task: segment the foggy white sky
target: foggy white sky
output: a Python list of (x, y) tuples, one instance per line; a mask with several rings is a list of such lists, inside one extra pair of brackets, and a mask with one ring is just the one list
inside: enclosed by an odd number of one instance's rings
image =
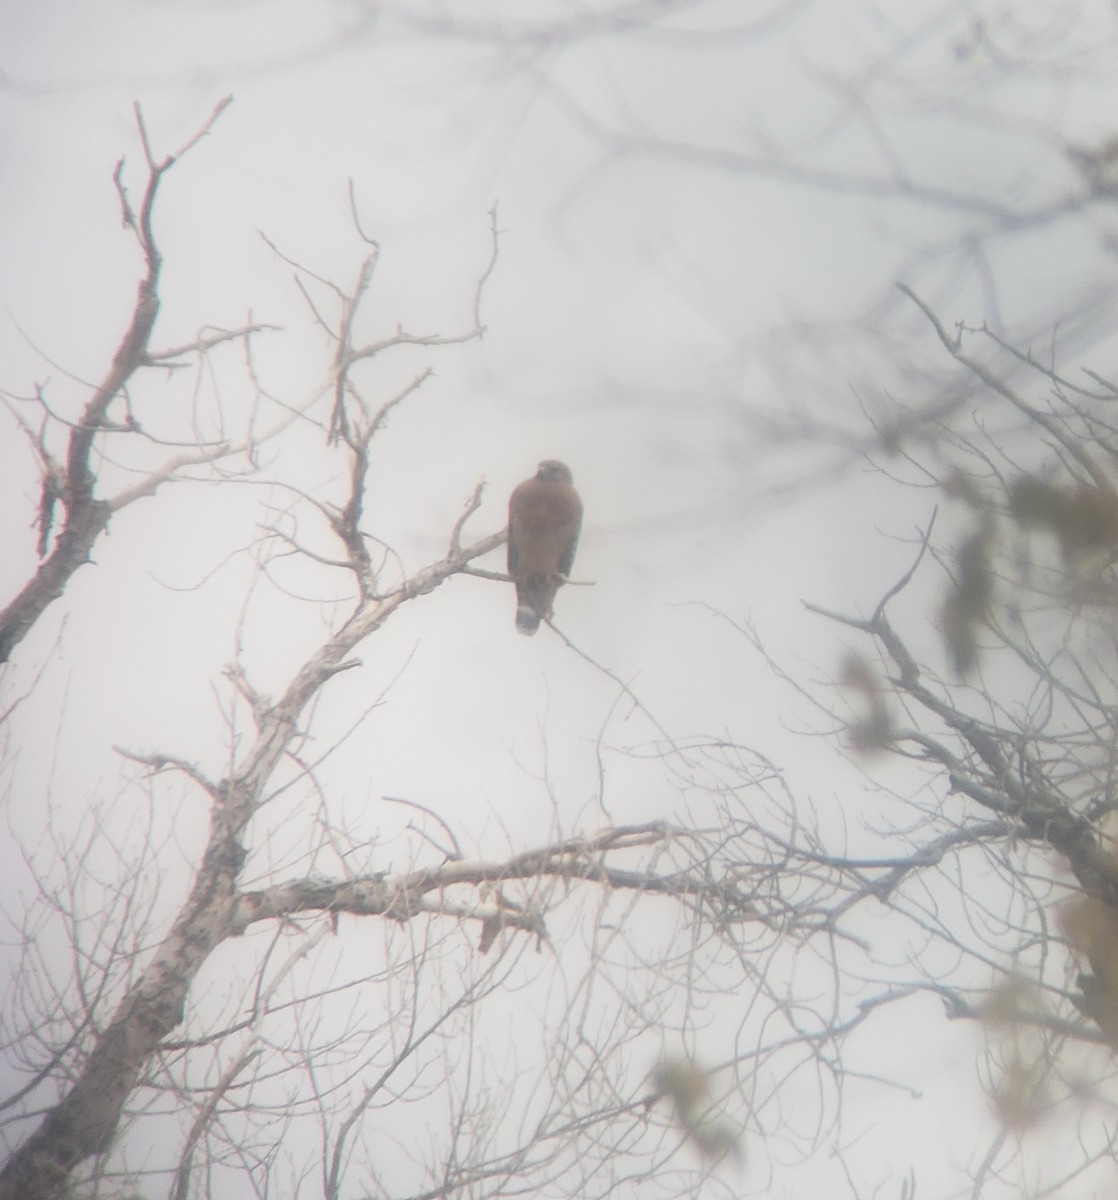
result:
[[(41, 382), (60, 411), (71, 413), (110, 359), (134, 298), (140, 256), (121, 223), (110, 174), (123, 153), (133, 197), (143, 181), (130, 103), (140, 99), (157, 155), (181, 144), (225, 93), (236, 97), (209, 137), (166, 177), (155, 224), (165, 263), (156, 347), (189, 341), (200, 326), (269, 321), (292, 331), (260, 346), (264, 382), (291, 403), (318, 387), (328, 354), (290, 277), (256, 232), (317, 273), (348, 285), (364, 250), (349, 223), (347, 178), (382, 253), (364, 331), (456, 332), (468, 328), (475, 278), (488, 257), (488, 208), (498, 203), (501, 255), (483, 302), (484, 342), (437, 353), (405, 351), (367, 380), (379, 396), (430, 362), (437, 374), (392, 419), (374, 468), (369, 521), (413, 569), (436, 555), (476, 481), (490, 484), (473, 535), (500, 527), (509, 490), (545, 456), (570, 462), (588, 514), (575, 574), (596, 584), (562, 594), (557, 618), (573, 640), (635, 687), (665, 726), (677, 733), (729, 731), (780, 756), (821, 805), (849, 798), (852, 776), (797, 732), (811, 722), (741, 643), (693, 600), (755, 622), (777, 656), (830, 673), (842, 654), (833, 631), (802, 611), (800, 599), (866, 612), (911, 560), (907, 538), (938, 498), (889, 488), (857, 466), (815, 488), (811, 476), (836, 460), (833, 445), (762, 444), (770, 418), (798, 409), (848, 432), (861, 430), (859, 387), (919, 403), (921, 375), (940, 359), (925, 326), (888, 289), (902, 277), (942, 305), (946, 320), (1038, 322), (1113, 273), (1100, 244), (1109, 217), (996, 235), (992, 206), (1036, 208), (1074, 184), (1073, 171), (1040, 126), (1088, 144), (1112, 132), (1118, 88), (1098, 67), (1114, 37), (1114, 8), (1100, 1), (1060, 16), (1054, 6), (789, 4), (769, 25), (748, 25), (778, 4), (694, 4), (650, 33), (588, 30), (605, 6), (588, 4), (580, 37), (568, 4), (359, 5), (48, 0), (0, 8), (0, 388), (25, 396)], [(653, 736), (640, 717), (610, 716), (617, 691), (548, 635), (517, 639), (507, 588), (462, 578), (398, 615), (328, 699), (344, 724), (404, 670), (388, 698), (328, 768), (332, 813), (390, 829), (404, 817), (377, 808), (379, 796), (399, 794), (456, 814), (460, 831), (485, 853), (542, 841), (555, 817), (534, 775), (545, 769), (560, 804), (560, 833), (599, 826), (597, 737), (626, 746)], [(243, 558), (188, 593), (229, 551), (249, 543), (260, 512), (247, 503), (236, 520), (195, 488), (187, 505), (172, 491), (125, 514), (20, 654), (19, 686), (43, 664), (67, 614), (61, 654), (26, 707), (43, 738), (21, 746), (15, 779), (26, 795), (50, 794), (61, 810), (116, 779), (114, 745), (183, 755), (219, 775), (225, 751), (218, 685), (249, 579)], [(13, 424), (0, 425), (0, 484), (5, 498), (0, 592), (6, 600), (31, 568), (36, 482)], [(278, 689), (324, 628), (297, 605), (252, 601), (245, 645), (259, 687)], [(1073, 26), (1068, 74), (1002, 81), (991, 55), (960, 55), (976, 10), (1015, 53)], [(681, 798), (649, 773), (617, 763), (604, 799), (615, 821), (677, 816)], [(945, 1119), (942, 1139), (910, 1149), (909, 1161), (970, 1153), (972, 1130)], [(937, 205), (867, 187), (896, 173), (943, 196)], [(969, 232), (991, 270), (943, 249)], [(298, 468), (329, 493), (333, 468), (311, 456)], [(696, 161), (695, 152), (740, 151), (752, 163)], [(157, 420), (161, 382), (152, 373), (142, 401)], [(37, 816), (14, 813), (13, 826), (33, 837)], [(773, 504), (772, 484), (792, 486), (793, 502)], [(944, 1046), (970, 1045), (970, 1034), (946, 1030)], [(664, 6), (632, 5), (638, 21)], [(550, 19), (565, 36), (539, 38)]]

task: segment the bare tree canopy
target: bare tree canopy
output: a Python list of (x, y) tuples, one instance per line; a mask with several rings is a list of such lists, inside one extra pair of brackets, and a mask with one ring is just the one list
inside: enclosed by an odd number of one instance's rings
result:
[[(23, 271), (0, 376), (0, 485), (9, 519), (0, 595), (0, 769), (7, 820), (0, 1009), (0, 1200), (372, 1197), (864, 1195), (1089, 1195), (1112, 1186), (1118, 1031), (1118, 826), (1114, 816), (1118, 503), (1112, 215), (1118, 18), (1112, 5), (922, 3), (910, 8), (626, 1), (607, 5), (355, 5), (277, 16), (164, 12), (156, 39), (140, 17), (108, 38), (75, 10), (66, 53), (98, 71), (55, 82), (13, 19), (23, 69), (0, 63), (0, 86), (12, 100), (129, 113), (129, 146), (84, 171), (82, 146), (47, 155), (12, 137), (13, 160), (30, 182), (12, 212), (67, 269)], [(522, 640), (511, 626), (527, 543), (504, 555), (509, 494), (536, 468), (567, 500), (534, 567), (540, 635)], [(159, 78), (127, 74), (133, 37)], [(120, 107), (122, 81), (155, 99)]]

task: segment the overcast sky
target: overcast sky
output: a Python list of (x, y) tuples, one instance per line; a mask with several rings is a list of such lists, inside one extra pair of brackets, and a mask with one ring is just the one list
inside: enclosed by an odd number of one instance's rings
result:
[[(156, 347), (187, 343), (200, 327), (269, 321), (290, 331), (260, 345), (261, 378), (290, 404), (319, 387), (329, 354), (285, 265), (258, 234), (310, 270), (348, 286), (366, 249), (351, 226), (347, 185), (381, 254), (364, 333), (466, 331), (489, 250), (489, 210), (497, 204), (501, 253), (483, 298), (484, 341), (466, 347), (404, 353), (367, 382), (379, 397), (428, 364), (437, 372), (393, 419), (379, 447), (371, 495), (372, 522), (412, 569), (436, 557), (473, 486), (486, 480), (485, 504), (468, 527), (477, 538), (503, 525), (508, 491), (546, 456), (569, 462), (587, 510), (575, 575), (594, 584), (562, 593), (557, 618), (574, 642), (633, 686), (673, 734), (728, 731), (775, 754), (820, 803), (838, 803), (842, 767), (797, 733), (814, 721), (706, 607), (751, 619), (776, 655), (819, 676), (837, 671), (843, 646), (799, 601), (867, 612), (912, 560), (909, 539), (940, 497), (883, 483), (849, 449), (883, 395), (918, 405), (941, 355), (926, 326), (891, 288), (900, 277), (937, 303), (945, 317), (1041, 331), (1109, 282), (1108, 217), (1014, 223), (1077, 185), (1061, 139), (1092, 146), (1114, 130), (1114, 6), (957, 4), (633, 3), (605, 22), (606, 4), (528, 3), (394, 4), (45, 0), (0, 8), (0, 389), (25, 397), (42, 383), (59, 411), (70, 414), (107, 365), (129, 314), (141, 265), (111, 181), (119, 157), (133, 198), (144, 179), (131, 102), (139, 99), (157, 156), (180, 146), (226, 93), (236, 97), (208, 137), (166, 177), (155, 226), (166, 264)], [(548, 634), (518, 639), (507, 587), (461, 578), (402, 614), (336, 694), (348, 719), (392, 682), (390, 697), (330, 767), (335, 813), (360, 820), (384, 793), (455, 811), (468, 843), (490, 854), (540, 840), (555, 818), (536, 775), (546, 767), (566, 831), (678, 813), (679, 798), (664, 780), (618, 764), (601, 811), (595, 739), (638, 745), (654, 735), (643, 718), (615, 711), (616, 688)], [(45, 663), (67, 613), (61, 652), (27, 706), (44, 737), (20, 748), (19, 785), (62, 806), (114, 785), (117, 745), (183, 755), (218, 775), (225, 751), (217, 685), (249, 586), (247, 560), (210, 572), (254, 535), (257, 495), (231, 518), (203, 497), (184, 507), (169, 493), (122, 516), (66, 597), (21, 651), (21, 685)], [(0, 425), (4, 599), (33, 566), (37, 481), (11, 423)], [(279, 602), (252, 599), (246, 647), (261, 687), (279, 689), (324, 627)], [(338, 468), (309, 450), (299, 477), (329, 494)], [(933, 1163), (972, 1132), (949, 1123), (941, 1140), (911, 1150)], [(1114, 351), (1091, 329), (1078, 340), (1105, 374)], [(1067, 52), (1057, 71), (1042, 53), (1060, 33)], [(79, 726), (56, 738), (62, 704)], [(17, 812), (12, 824), (32, 837), (36, 820)], [(1028, 67), (1006, 72), (998, 52)]]

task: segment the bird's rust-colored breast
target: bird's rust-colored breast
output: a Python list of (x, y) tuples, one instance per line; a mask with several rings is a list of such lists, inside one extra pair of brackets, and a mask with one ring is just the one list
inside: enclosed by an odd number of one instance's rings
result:
[(573, 485), (565, 481), (543, 479), (537, 476), (522, 483), (512, 492), (509, 504), (509, 574), (518, 579), (542, 573), (568, 574), (572, 563), (582, 518), (582, 503)]

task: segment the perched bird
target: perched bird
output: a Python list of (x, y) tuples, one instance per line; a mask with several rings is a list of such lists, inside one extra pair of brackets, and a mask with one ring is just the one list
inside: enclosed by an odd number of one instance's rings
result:
[(516, 627), (521, 634), (532, 635), (537, 631), (541, 618), (550, 619), (557, 589), (569, 575), (577, 546), (583, 512), (581, 499), (572, 484), (572, 473), (564, 463), (550, 459), (540, 462), (536, 476), (518, 485), (511, 494), (509, 504), (508, 573), (516, 584), (517, 602)]

